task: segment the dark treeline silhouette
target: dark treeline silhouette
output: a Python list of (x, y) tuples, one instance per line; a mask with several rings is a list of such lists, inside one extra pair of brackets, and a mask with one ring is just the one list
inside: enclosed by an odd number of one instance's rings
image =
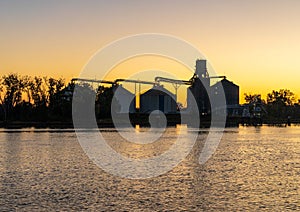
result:
[(255, 106), (258, 105), (262, 108), (261, 115), (262, 113), (262, 118), (265, 123), (272, 124), (276, 124), (285, 123), (289, 121), (300, 123), (300, 99), (297, 100), (294, 93), (287, 89), (281, 89), (278, 91), (273, 90), (272, 92), (267, 94), (266, 99), (262, 99), (261, 94), (244, 94), (245, 98), (246, 104), (249, 104), (250, 114), (254, 114)]
[(62, 79), (57, 79), (45, 77), (40, 77), (20, 76), (16, 74), (9, 74), (1, 77), (0, 86), (1, 95), (0, 99), (1, 103), (1, 117), (3, 121), (10, 121), (14, 120), (23, 121), (42, 121), (60, 119), (62, 114), (65, 117), (70, 116), (68, 102), (64, 101), (62, 94), (65, 87), (65, 81)]
[[(0, 80), (0, 119), (3, 123), (16, 121), (25, 122), (72, 122), (72, 106), (73, 94), (75, 86), (73, 82), (66, 83), (64, 79), (60, 78), (56, 79), (51, 77), (39, 77), (21, 76), (17, 74), (9, 74), (1, 77)], [(274, 90), (268, 94), (266, 99), (262, 99), (261, 94), (245, 94), (245, 101), (248, 106), (250, 114), (255, 113), (255, 106), (260, 105), (263, 110), (261, 113), (264, 121), (267, 123), (285, 123), (288, 118), (295, 122), (300, 122), (300, 100), (296, 100), (294, 93), (289, 90), (282, 89), (278, 91)], [(113, 95), (113, 88), (100, 86), (96, 89), (93, 89), (90, 84), (84, 83), (75, 85), (82, 87), (81, 91), (85, 93), (82, 98), (75, 101), (80, 101), (84, 104), (84, 96), (88, 94), (95, 96), (96, 119), (111, 119), (111, 102)]]
[[(39, 77), (21, 76), (17, 74), (9, 74), (1, 77), (0, 80), (0, 120), (4, 122), (14, 121), (49, 122), (53, 121), (72, 122), (72, 106), (73, 94), (75, 86), (73, 82), (66, 84), (64, 79), (60, 78), (56, 79), (51, 77)], [(78, 91), (83, 92), (82, 99), (78, 99), (77, 101), (85, 101), (84, 97), (88, 94), (95, 95), (96, 99), (95, 105), (97, 109), (96, 116), (98, 119), (105, 118), (109, 118), (111, 113), (110, 109), (111, 103), (110, 103), (113, 96), (112, 88), (107, 88), (100, 85), (96, 91), (88, 84), (84, 83), (75, 85), (82, 87)]]

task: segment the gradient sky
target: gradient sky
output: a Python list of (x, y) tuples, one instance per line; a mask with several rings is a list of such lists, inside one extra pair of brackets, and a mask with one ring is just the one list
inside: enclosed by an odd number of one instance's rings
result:
[(250, 1), (232, 0), (210, 0), (204, 1), (154, 0), (150, 1), (136, 0), (112, 0), (108, 1), (74, 0), (18, 0), (0, 0), (0, 75), (16, 72), (20, 74), (58, 76), (68, 79), (78, 76), (83, 67), (94, 53), (108, 43), (125, 36), (141, 33), (161, 33), (170, 34), (188, 41), (201, 51), (220, 75), (227, 75), (228, 79), (240, 85), (241, 95), (245, 92), (260, 93), (264, 96), (273, 89), (288, 88), (300, 97), (300, 60), (298, 56), (300, 52), (300, 0), (254, 0)]

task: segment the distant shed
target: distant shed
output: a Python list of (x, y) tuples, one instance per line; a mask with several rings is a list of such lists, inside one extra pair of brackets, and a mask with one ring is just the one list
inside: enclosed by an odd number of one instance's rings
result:
[(154, 87), (150, 89), (144, 93), (140, 96), (140, 112), (143, 113), (150, 113), (155, 110), (159, 110), (164, 113), (166, 114), (171, 113), (176, 113), (177, 111), (177, 104), (175, 100), (175, 95), (166, 89), (161, 86), (154, 86)]
[(229, 105), (238, 105), (239, 103), (239, 86), (230, 81), (226, 79), (224, 79), (212, 86), (213, 91), (215, 95), (218, 95), (219, 90), (223, 87), (226, 100), (226, 104)]
[(114, 95), (115, 99), (118, 101), (115, 103), (119, 105), (119, 109), (118, 113), (135, 113), (135, 95), (126, 89), (121, 85), (117, 85), (113, 87)]
[(226, 101), (227, 109), (227, 115), (230, 116), (238, 116), (241, 112), (241, 108), (239, 104), (239, 86), (230, 81), (226, 80), (228, 79), (224, 79), (222, 80), (211, 87), (212, 90), (214, 95), (219, 95), (220, 91), (221, 90), (223, 86)]

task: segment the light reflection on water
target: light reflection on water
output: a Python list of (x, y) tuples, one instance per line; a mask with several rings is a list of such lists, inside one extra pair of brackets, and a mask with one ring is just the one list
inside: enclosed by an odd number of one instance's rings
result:
[[(223, 210), (265, 210), (285, 211), (289, 209), (300, 210), (300, 127), (281, 128), (271, 127), (254, 128), (250, 127), (226, 129), (217, 151), (205, 165), (198, 165), (198, 159), (202, 145), (208, 131), (203, 129), (200, 133), (198, 141), (190, 155), (178, 166), (171, 171), (159, 177), (143, 180), (133, 180), (120, 178), (106, 173), (91, 162), (80, 147), (73, 130), (37, 130), (33, 129), (19, 130), (0, 130), (0, 211), (19, 209), (24, 211), (37, 210), (105, 210), (155, 211), (186, 210), (190, 211)], [(102, 129), (102, 134), (114, 149), (124, 155), (135, 158), (149, 157), (160, 154), (168, 149), (173, 143), (178, 132), (177, 128), (168, 128), (161, 141), (145, 145), (130, 143), (121, 138), (115, 130), (109, 129)], [(199, 133), (195, 129), (186, 133)], [(87, 132), (82, 129), (82, 133), (92, 133), (93, 130)], [(140, 127), (138, 131), (144, 130)]]

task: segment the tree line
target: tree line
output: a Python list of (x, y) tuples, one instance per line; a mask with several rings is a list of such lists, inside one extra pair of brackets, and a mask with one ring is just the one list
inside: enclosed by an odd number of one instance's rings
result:
[(287, 121), (287, 119), (291, 119), (294, 122), (300, 122), (300, 99), (297, 99), (295, 94), (291, 91), (287, 89), (282, 89), (278, 90), (274, 90), (267, 94), (265, 99), (262, 98), (261, 94), (249, 94), (245, 93), (244, 95), (246, 103), (249, 105), (250, 112), (251, 114), (255, 113), (255, 107), (258, 106), (262, 108), (261, 114), (263, 119), (265, 122), (272, 123), (282, 123)]
[[(26, 76), (21, 76), (17, 74), (9, 74), (1, 77), (0, 80), (0, 120), (5, 122), (8, 121), (72, 121), (72, 99), (75, 86), (75, 82), (70, 82), (66, 84), (65, 79), (60, 78), (44, 77), (34, 76), (36, 77)], [(97, 118), (106, 118), (110, 117), (110, 101), (106, 100), (112, 99), (113, 93), (112, 88), (108, 88), (100, 86), (96, 90), (86, 83), (76, 84), (82, 89), (78, 89), (84, 94), (81, 96), (90, 95), (96, 95), (96, 100), (95, 105), (98, 110), (96, 110), (96, 114)], [(85, 99), (80, 99), (84, 104)]]
[[(72, 101), (75, 84), (74, 82), (67, 83), (63, 78), (21, 76), (17, 74), (9, 74), (1, 77), (0, 80), (0, 121), (72, 121)], [(273, 122), (285, 121), (287, 117), (300, 121), (300, 100), (296, 98), (295, 94), (291, 91), (287, 89), (282, 89), (277, 91), (275, 90), (269, 93), (264, 100), (260, 94), (244, 94), (246, 103), (249, 107), (250, 113), (254, 113), (255, 107), (259, 105), (263, 109), (261, 113), (264, 119)], [(90, 84), (83, 83), (81, 84), (76, 84), (85, 95), (95, 95), (95, 100), (96, 116), (98, 119), (111, 117), (111, 102), (113, 95), (113, 88), (100, 86), (96, 89), (92, 88)], [(81, 101), (85, 101), (83, 98)]]

